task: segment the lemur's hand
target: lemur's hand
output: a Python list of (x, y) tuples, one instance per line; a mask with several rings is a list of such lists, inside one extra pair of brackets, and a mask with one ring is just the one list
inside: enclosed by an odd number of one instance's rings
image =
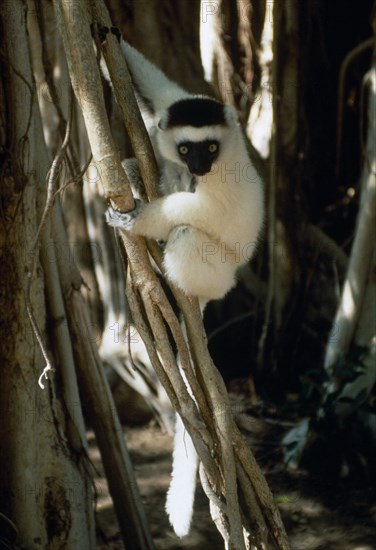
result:
[(126, 212), (122, 212), (114, 210), (110, 205), (105, 213), (106, 221), (110, 226), (124, 229), (128, 231), (131, 231), (134, 224), (136, 218), (141, 211), (144, 204), (139, 199), (135, 199), (136, 206), (132, 211)]

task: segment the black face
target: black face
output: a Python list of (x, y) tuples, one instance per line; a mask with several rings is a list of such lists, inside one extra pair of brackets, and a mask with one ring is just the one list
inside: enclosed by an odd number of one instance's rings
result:
[(186, 163), (191, 174), (201, 176), (209, 172), (210, 172), (212, 165), (218, 156), (219, 152), (219, 142), (216, 140), (206, 140), (198, 142), (185, 141), (178, 144), (177, 148), (180, 158)]

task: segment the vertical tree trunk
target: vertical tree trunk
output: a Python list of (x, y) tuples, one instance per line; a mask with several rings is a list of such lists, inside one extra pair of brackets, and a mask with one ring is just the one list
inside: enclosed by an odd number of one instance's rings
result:
[[(367, 349), (362, 362), (359, 366), (364, 371), (353, 381), (345, 385), (341, 392), (335, 412), (340, 416), (346, 416), (369, 397), (376, 381), (376, 330), (375, 303), (376, 287), (375, 283), (376, 249), (375, 241), (376, 235), (376, 47), (374, 48), (372, 65), (363, 80), (368, 90), (367, 123), (367, 135), (364, 154), (365, 158), (360, 182), (361, 197), (356, 230), (347, 273), (338, 307), (327, 346), (324, 366), (327, 370), (331, 382), (328, 386), (329, 393), (341, 389), (341, 381), (336, 377), (335, 366), (339, 359), (346, 356), (352, 347), (363, 347)], [(376, 37), (376, 15), (374, 32)], [(363, 399), (359, 398), (363, 392)]]
[[(37, 225), (38, 200), (37, 185), (45, 180), (48, 165), (36, 100), (36, 92), (32, 78), (26, 28), (26, 12), (24, 2), (4, 2), (1, 13), (2, 59), (3, 86), (1, 90), (1, 119), (4, 123), (4, 130), (1, 136), (3, 154), (0, 168), (3, 181), (1, 187), (2, 213), (1, 236), (1, 296), (3, 308), (1, 327), (1, 349), (0, 426), (2, 474), (0, 480), (0, 511), (14, 523), (18, 533), (18, 544), (26, 548), (92, 548), (94, 544), (94, 528), (91, 490), (80, 457), (83, 445), (79, 425), (82, 419), (79, 402), (67, 403), (72, 394), (64, 385), (64, 377), (58, 369), (54, 377), (46, 382), (44, 391), (39, 387), (38, 380), (46, 364), (31, 327), (26, 308), (29, 274)], [(40, 264), (36, 260), (36, 269), (32, 276), (30, 299), (36, 322), (44, 338), (48, 336), (46, 327), (45, 280)], [(75, 426), (77, 436), (74, 446), (69, 429), (70, 424)], [(69, 382), (74, 387), (74, 379)]]
[(298, 182), (297, 178), (296, 163), (298, 152), (298, 59), (299, 37), (298, 33), (299, 7), (297, 0), (285, 4), (274, 2), (272, 14), (273, 20), (273, 54), (272, 69), (273, 91), (273, 133), (271, 142), (269, 183), (267, 199), (267, 239), (269, 266), (268, 295), (266, 317), (260, 346), (259, 361), (260, 365), (268, 363), (276, 367), (278, 355), (283, 356), (285, 346), (290, 351), (291, 347), (289, 338), (293, 337), (293, 332), (287, 324), (295, 305), (293, 291), (299, 280), (299, 270), (297, 230), (299, 224), (296, 186)]

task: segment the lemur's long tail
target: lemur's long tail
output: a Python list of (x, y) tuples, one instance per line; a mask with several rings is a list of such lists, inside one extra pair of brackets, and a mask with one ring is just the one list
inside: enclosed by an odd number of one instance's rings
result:
[(166, 509), (171, 524), (176, 534), (180, 537), (182, 537), (188, 534), (192, 517), (196, 483), (196, 477), (198, 466), (198, 458), (191, 439), (184, 426), (179, 416), (177, 414), (176, 423), (173, 459), (172, 480), (167, 494)]
[(158, 112), (167, 108), (173, 103), (182, 99), (189, 97), (189, 94), (172, 81), (165, 76), (165, 74), (149, 61), (138, 51), (126, 42), (122, 41), (121, 46), (122, 52), (126, 60), (136, 89), (148, 108), (153, 112)]

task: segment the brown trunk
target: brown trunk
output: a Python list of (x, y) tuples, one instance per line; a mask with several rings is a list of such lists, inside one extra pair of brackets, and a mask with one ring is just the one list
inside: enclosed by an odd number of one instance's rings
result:
[[(37, 230), (39, 206), (38, 186), (46, 177), (48, 166), (31, 71), (26, 28), (26, 11), (23, 2), (5, 2), (1, 14), (3, 81), (1, 105), (7, 105), (1, 114), (6, 129), (1, 138), (7, 152), (1, 163), (2, 185), (1, 292), (2, 297), (0, 414), (1, 422), (1, 454), (0, 509), (13, 523), (18, 533), (18, 545), (28, 548), (91, 548), (94, 543), (94, 528), (91, 490), (83, 463), (85, 457), (80, 404), (76, 398), (78, 394), (74, 378), (66, 384), (65, 372), (66, 358), (55, 356), (57, 371), (44, 382), (44, 391), (37, 383), (46, 363), (27, 314), (26, 300), (29, 293), (31, 310), (47, 351), (51, 349), (50, 330), (54, 331), (53, 322), (48, 328), (45, 298), (46, 286), (51, 284), (49, 274), (35, 258), (36, 270), (30, 272), (33, 259), (38, 250), (33, 247)], [(44, 235), (42, 243), (47, 246), (48, 240)], [(72, 403), (77, 408), (73, 416)], [(60, 290), (57, 282), (55, 294)]]

